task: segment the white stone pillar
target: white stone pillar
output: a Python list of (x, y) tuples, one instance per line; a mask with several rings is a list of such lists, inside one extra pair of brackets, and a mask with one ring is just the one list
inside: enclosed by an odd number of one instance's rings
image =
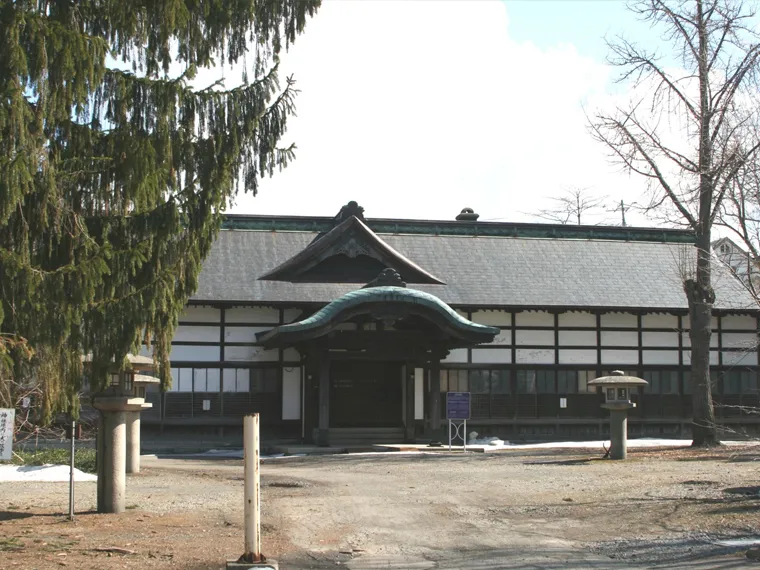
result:
[(103, 457), (103, 480), (102, 487), (103, 491), (102, 512), (109, 513), (122, 513), (125, 509), (125, 495), (126, 441), (126, 413), (122, 411), (105, 411), (104, 416), (105, 429), (102, 448), (104, 452)]
[(140, 433), (141, 427), (140, 412), (131, 411), (126, 413), (126, 473), (131, 474), (140, 472), (140, 463), (141, 441)]

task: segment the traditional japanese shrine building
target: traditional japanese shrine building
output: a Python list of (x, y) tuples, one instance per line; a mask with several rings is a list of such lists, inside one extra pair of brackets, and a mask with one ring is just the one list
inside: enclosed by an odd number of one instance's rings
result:
[[(628, 425), (632, 435), (688, 435), (691, 406), (689, 371), (689, 317), (681, 280), (695, 253), (693, 234), (682, 230), (480, 222), (470, 209), (451, 221), (366, 219), (360, 206), (349, 202), (335, 218), (282, 216), (229, 216), (201, 274), (199, 288), (182, 318), (172, 346), (174, 385), (166, 394), (148, 393), (155, 407), (144, 414), (144, 423), (215, 428), (239, 425), (242, 414), (259, 411), (267, 433), (326, 444), (358, 438), (391, 441), (427, 436), (440, 439), (445, 391), (472, 392), (472, 426), (482, 434), (511, 438), (575, 438), (604, 436), (608, 421), (599, 396), (586, 382), (618, 368), (650, 382), (637, 394)], [(711, 358), (719, 421), (753, 426), (754, 417), (742, 415), (741, 405), (757, 405), (758, 309), (739, 281), (716, 264), (714, 281), (716, 293)]]

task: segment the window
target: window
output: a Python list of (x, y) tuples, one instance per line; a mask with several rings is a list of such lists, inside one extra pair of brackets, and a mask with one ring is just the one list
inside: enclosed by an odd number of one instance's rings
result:
[(262, 369), (254, 369), (250, 370), (250, 382), (251, 392), (258, 393), (273, 393), (277, 392), (278, 376), (278, 370), (275, 368), (264, 368)]
[(730, 370), (724, 374), (724, 394), (757, 394), (757, 377), (755, 371), (743, 370)]
[(596, 372), (592, 370), (582, 370), (576, 372), (577, 376), (577, 388), (578, 392), (588, 392), (595, 393), (597, 388), (588, 386), (588, 381), (592, 380), (597, 377)]
[(469, 390), (471, 393), (484, 394), (490, 394), (490, 371), (486, 370), (469, 370)]
[(508, 370), (471, 369), (441, 369), (440, 374), (440, 389), (441, 393), (452, 392), (470, 392), (474, 394), (510, 394), (510, 378)]
[(679, 394), (678, 379), (678, 371), (644, 371), (641, 377), (649, 383), (643, 388), (646, 394)]
[(441, 392), (465, 392), (469, 391), (468, 370), (442, 369), (440, 372), (440, 388)]
[(175, 392), (192, 392), (193, 388), (193, 369), (189, 368), (171, 368), (172, 382), (170, 391)]
[(220, 388), (220, 370), (215, 368), (207, 369), (193, 369), (193, 392), (219, 392)]
[(516, 390), (518, 394), (527, 394), (536, 393), (536, 370), (518, 370), (516, 374)]
[(573, 371), (561, 370), (557, 372), (557, 393), (562, 394), (570, 394), (578, 392), (578, 371)]

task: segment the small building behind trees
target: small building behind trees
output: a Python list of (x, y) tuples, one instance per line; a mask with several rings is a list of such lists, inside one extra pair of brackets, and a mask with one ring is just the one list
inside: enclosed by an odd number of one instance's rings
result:
[[(441, 434), (446, 391), (469, 391), (472, 395), (471, 424), (479, 433), (513, 439), (607, 437), (608, 422), (599, 394), (587, 382), (616, 370), (646, 379), (649, 385), (634, 391), (628, 429), (632, 436), (690, 436), (691, 409), (689, 321), (682, 271), (696, 256), (693, 232), (669, 229), (479, 222), (473, 214), (450, 220), (371, 219), (356, 203), (348, 203), (336, 217), (228, 215), (201, 273), (199, 287), (181, 318), (171, 349), (173, 387), (165, 394), (151, 387), (146, 398), (155, 405), (143, 414), (143, 424), (172, 429), (214, 430), (239, 427), (242, 415), (259, 411), (265, 435), (328, 444), (353, 440), (400, 441)], [(740, 281), (719, 265), (714, 270), (715, 303), (710, 354), (716, 414), (720, 422), (754, 431), (758, 420), (743, 411), (743, 406), (757, 406), (758, 330), (760, 311)]]

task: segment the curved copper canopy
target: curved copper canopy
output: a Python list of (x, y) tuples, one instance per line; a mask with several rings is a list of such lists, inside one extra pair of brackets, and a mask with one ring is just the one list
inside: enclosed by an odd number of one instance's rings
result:
[(366, 314), (381, 320), (393, 320), (416, 316), (434, 324), (448, 342), (464, 346), (491, 342), (501, 331), (497, 328), (483, 325), (472, 322), (458, 314), (445, 303), (433, 295), (422, 291), (395, 286), (376, 286), (350, 292), (337, 299), (302, 321), (280, 326), (257, 335), (257, 340), (265, 346), (286, 346), (324, 336), (343, 322), (359, 315)]

